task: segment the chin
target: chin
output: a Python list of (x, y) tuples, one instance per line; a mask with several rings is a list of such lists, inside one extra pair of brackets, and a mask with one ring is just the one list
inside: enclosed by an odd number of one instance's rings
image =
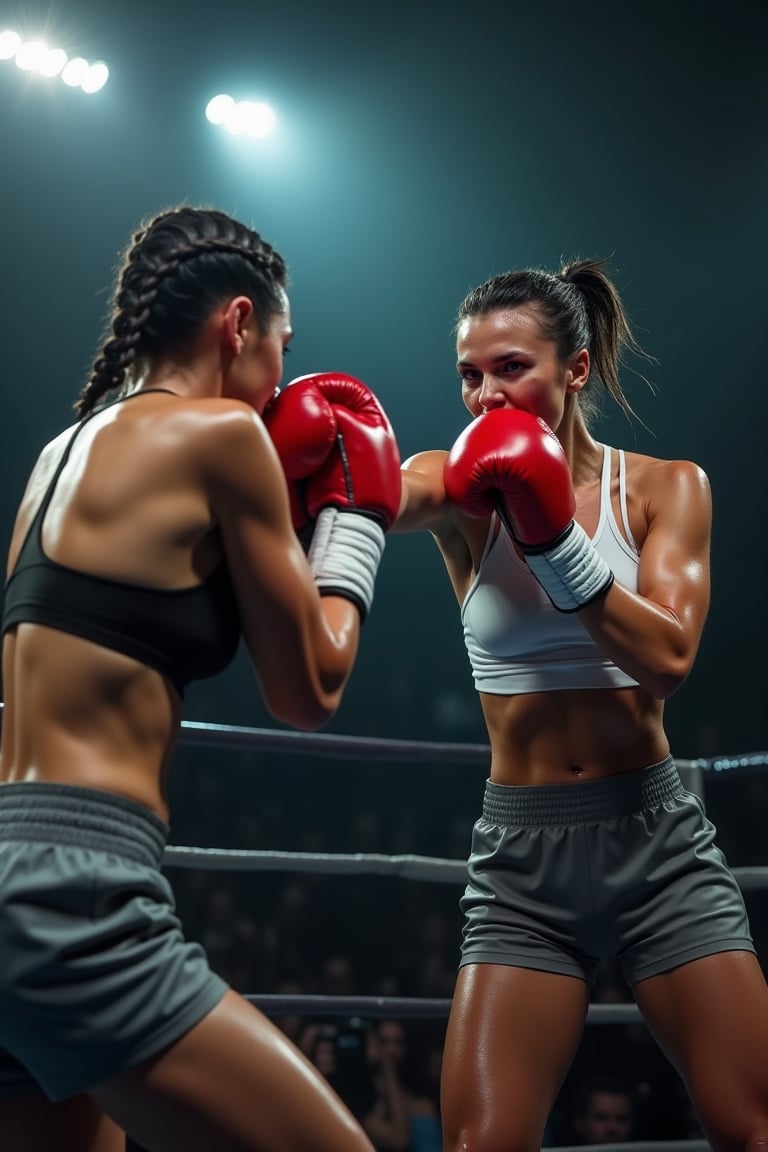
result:
[(263, 416), (267, 410), (276, 399), (280, 392), (280, 388), (276, 387), (272, 393), (265, 398), (260, 398), (258, 402), (253, 403), (252, 405), (259, 415), (263, 417)]

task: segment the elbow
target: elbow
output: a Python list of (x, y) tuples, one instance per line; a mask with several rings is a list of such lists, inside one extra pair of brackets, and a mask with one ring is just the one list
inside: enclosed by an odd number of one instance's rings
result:
[(333, 717), (336, 709), (318, 709), (312, 710), (304, 708), (285, 709), (271, 708), (270, 710), (274, 718), (294, 729), (306, 732), (315, 732), (321, 730)]
[(660, 700), (666, 700), (672, 697), (682, 685), (686, 677), (682, 677), (669, 675), (665, 676), (655, 676), (650, 683), (644, 685), (653, 697)]
[(651, 695), (660, 700), (666, 700), (672, 697), (682, 686), (687, 678), (692, 666), (692, 658), (685, 657), (681, 654), (649, 670), (645, 676), (638, 678), (641, 684)]
[(338, 709), (339, 701), (333, 699), (325, 700), (319, 698), (289, 699), (284, 697), (280, 699), (266, 700), (267, 706), (272, 716), (277, 720), (297, 730), (309, 732), (318, 731), (328, 724)]
[(305, 711), (297, 719), (294, 724), (297, 729), (308, 732), (315, 732), (320, 730), (328, 724), (335, 714), (336, 708), (329, 708), (327, 709), (317, 709), (313, 712)]

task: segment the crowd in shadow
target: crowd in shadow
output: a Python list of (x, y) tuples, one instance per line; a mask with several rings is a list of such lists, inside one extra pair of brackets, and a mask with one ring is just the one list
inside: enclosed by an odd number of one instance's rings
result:
[[(237, 989), (258, 999), (260, 995), (450, 999), (455, 981), (461, 925), (458, 883), (414, 880), (356, 870), (330, 876), (308, 864), (297, 870), (269, 865), (254, 871), (169, 868), (186, 934), (203, 942), (213, 967)], [(452, 860), (465, 858), (485, 772), (437, 765), (376, 765), (301, 757), (239, 753), (215, 774), (209, 755), (189, 749), (175, 774), (180, 790), (172, 843), (274, 852), (431, 855)], [(436, 1152), (440, 1149), (439, 1082), (445, 1016), (343, 1014), (337, 1017), (281, 1013), (275, 1019), (341, 1093), (382, 1152)], [(594, 1013), (549, 1120), (546, 1145), (611, 1143), (626, 1140), (686, 1140), (703, 1136), (682, 1083), (640, 1019), (595, 1023)], [(764, 850), (761, 816), (768, 800), (768, 784), (761, 773), (704, 780), (707, 808), (721, 830), (720, 841), (733, 867), (760, 865)], [(627, 1004), (633, 999), (617, 965), (605, 964), (590, 995), (594, 1004)], [(750, 890), (746, 894), (759, 956), (768, 957), (768, 894)]]

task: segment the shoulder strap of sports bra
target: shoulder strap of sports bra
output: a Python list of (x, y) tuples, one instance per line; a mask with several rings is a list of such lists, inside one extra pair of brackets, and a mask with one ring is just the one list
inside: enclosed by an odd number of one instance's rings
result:
[(150, 392), (162, 392), (173, 395), (172, 390), (160, 388), (147, 388), (115, 399), (99, 406), (85, 416), (76, 426), (61, 456), (44, 495), (31, 522), (26, 536), (19, 553), (18, 560), (20, 560), (27, 546), (27, 542), (33, 538), (35, 532), (41, 550), (42, 544), (40, 535), (44, 518), (54, 493), (58, 480), (68, 461), (72, 447), (76, 439), (89, 420), (111, 406)]
[(632, 533), (629, 522), (627, 506), (626, 467), (625, 454), (623, 450), (619, 448), (618, 452), (619, 464), (619, 497), (622, 523), (626, 536), (627, 540), (633, 549), (637, 552), (637, 546)]

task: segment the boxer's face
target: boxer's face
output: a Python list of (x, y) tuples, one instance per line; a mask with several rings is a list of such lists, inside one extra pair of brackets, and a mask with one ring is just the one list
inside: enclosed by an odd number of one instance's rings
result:
[(562, 418), (566, 396), (581, 389), (588, 378), (589, 360), (587, 352), (581, 353), (564, 365), (559, 359), (556, 344), (543, 336), (535, 307), (525, 306), (520, 308), (494, 311), (486, 315), (466, 317), (461, 320), (457, 332), (457, 367), (462, 383), (462, 398), (471, 415), (477, 416), (491, 409), (504, 407), (521, 409), (541, 418), (553, 429), (557, 428)]
[(292, 334), (290, 307), (287, 296), (284, 296), (284, 309), (272, 314), (266, 331), (262, 331), (256, 317), (252, 314), (240, 331), (238, 356), (233, 360), (227, 383), (227, 395), (243, 400), (261, 414), (279, 386), (283, 375), (283, 359)]

